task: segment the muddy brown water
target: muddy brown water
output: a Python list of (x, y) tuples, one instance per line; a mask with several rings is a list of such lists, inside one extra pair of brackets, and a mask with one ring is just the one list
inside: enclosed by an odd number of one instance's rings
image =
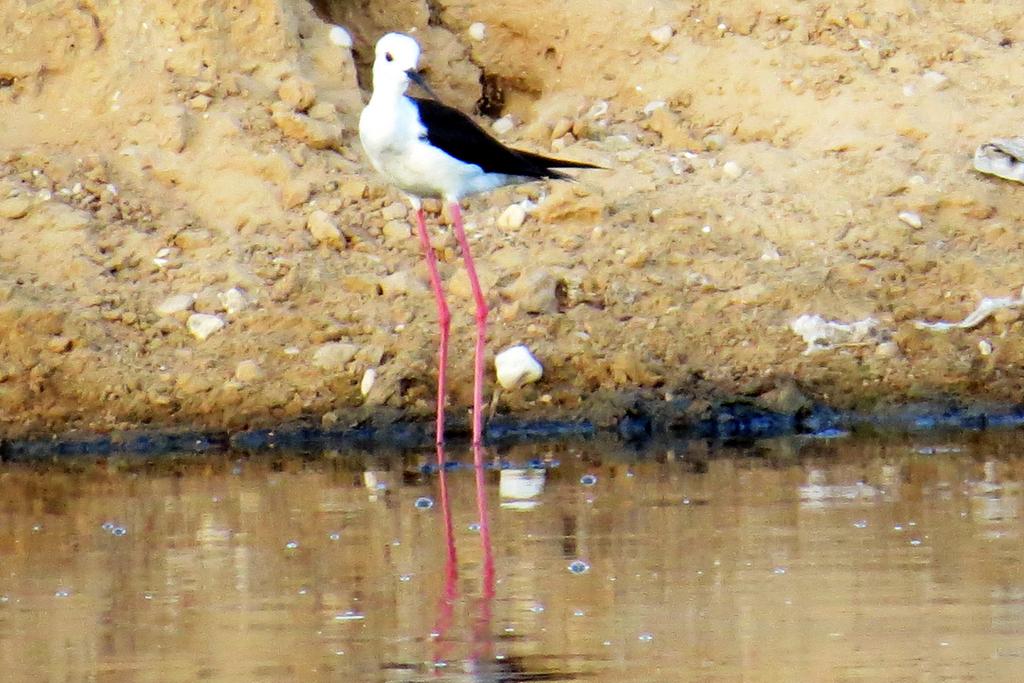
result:
[[(5, 681), (682, 681), (1010, 681), (1024, 672), (1024, 584), (1021, 506), (1024, 483), (1024, 442), (1018, 433), (884, 440), (783, 440), (730, 448), (690, 442), (637, 454), (595, 442), (517, 448), (487, 454), (509, 468), (486, 473), (495, 577), (489, 583), (476, 515), (473, 470), (461, 467), (448, 473), (457, 559), (448, 562), (437, 474), (423, 471), (431, 452), (388, 458), (327, 453), (312, 457), (226, 455), (143, 464), (126, 459), (77, 465), (0, 465), (0, 667)], [(469, 453), (453, 448), (448, 457), (465, 462)]]

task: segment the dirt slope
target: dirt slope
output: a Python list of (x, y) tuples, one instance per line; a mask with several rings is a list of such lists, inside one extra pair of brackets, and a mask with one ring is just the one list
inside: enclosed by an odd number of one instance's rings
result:
[[(333, 426), (382, 409), (423, 417), (431, 412), (435, 334), (433, 306), (402, 197), (375, 177), (360, 152), (355, 128), (364, 95), (358, 84), (377, 36), (387, 30), (414, 31), (424, 46), (428, 74), (446, 100), (472, 110), (486, 84), (485, 109), (511, 117), (505, 142), (607, 166), (573, 184), (531, 185), (469, 200), (465, 208), (493, 310), (491, 351), (526, 342), (546, 367), (541, 383), (497, 396), (497, 412), (608, 415), (624, 391), (656, 396), (746, 396), (788, 410), (813, 397), (842, 407), (948, 396), (1017, 401), (1024, 378), (1020, 308), (1005, 309), (971, 330), (918, 330), (916, 320), (961, 320), (985, 297), (1018, 297), (1024, 278), (1021, 254), (1024, 188), (973, 172), (972, 150), (990, 138), (1020, 134), (1024, 20), (1015, 2), (654, 2), (642, 7), (610, 0), (531, 3), (528, 7), (475, 1), (317, 3), (317, 11), (303, 0), (13, 3), (0, 11), (0, 435), (157, 425), (237, 428), (305, 417)], [(453, 237), (439, 229), (435, 242), (454, 300), (453, 404), (464, 408), (470, 397), (472, 315)], [(869, 336), (812, 353), (790, 325), (804, 313), (847, 324), (873, 317)], [(190, 331), (188, 321), (197, 312), (227, 323), (202, 341)], [(333, 44), (324, 17), (348, 26), (356, 50)], [(498, 227), (498, 216), (514, 202), (529, 209), (522, 225)], [(358, 388), (367, 368), (378, 372), (365, 399)]]

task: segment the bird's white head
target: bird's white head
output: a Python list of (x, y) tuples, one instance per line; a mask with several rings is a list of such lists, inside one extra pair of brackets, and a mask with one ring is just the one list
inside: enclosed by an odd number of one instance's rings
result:
[(419, 44), (410, 36), (393, 32), (382, 36), (376, 44), (373, 71), (373, 84), (375, 93), (381, 90), (388, 91), (392, 94), (401, 94), (405, 92), (411, 80), (411, 75), (416, 73), (420, 52)]

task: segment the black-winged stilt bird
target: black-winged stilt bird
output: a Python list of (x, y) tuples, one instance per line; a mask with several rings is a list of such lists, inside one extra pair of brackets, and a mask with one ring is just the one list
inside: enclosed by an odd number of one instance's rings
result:
[(449, 203), (453, 229), (461, 249), (476, 307), (476, 332), (472, 435), (474, 446), (482, 443), (483, 364), (488, 308), (478, 280), (463, 226), (459, 202), (463, 197), (507, 185), (545, 178), (569, 179), (555, 168), (599, 168), (591, 164), (555, 159), (506, 147), (492, 137), (465, 114), (436, 100), (411, 97), (406, 94), (411, 81), (431, 92), (417, 71), (420, 49), (413, 37), (389, 32), (376, 43), (373, 71), (373, 93), (360, 118), (359, 130), (361, 142), (373, 166), (388, 180), (407, 194), (416, 214), (418, 230), (438, 311), (440, 331), (436, 431), (436, 443), (443, 444), (446, 391), (446, 368), (450, 315), (439, 277), (435, 256), (426, 229), (421, 198), (441, 198)]

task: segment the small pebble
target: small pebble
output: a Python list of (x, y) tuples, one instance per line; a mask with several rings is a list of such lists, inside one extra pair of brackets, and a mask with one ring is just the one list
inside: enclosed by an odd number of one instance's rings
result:
[(580, 483), (585, 486), (592, 486), (596, 484), (598, 479), (596, 475), (590, 474), (589, 473), (581, 476)]
[(515, 127), (515, 123), (513, 119), (509, 114), (494, 121), (491, 125), (492, 129), (496, 134), (501, 135), (507, 134), (509, 132)]
[(305, 78), (293, 76), (285, 80), (278, 88), (278, 95), (282, 101), (298, 111), (305, 111), (312, 105), (316, 97), (315, 88), (313, 84)]
[(525, 345), (517, 345), (503, 351), (496, 355), (494, 363), (498, 382), (504, 389), (513, 389), (525, 384), (538, 381), (543, 376), (543, 368)]
[(398, 244), (409, 240), (412, 234), (411, 228), (407, 221), (403, 220), (390, 220), (383, 226), (382, 233), (384, 240), (387, 244)]
[(179, 294), (168, 297), (159, 303), (154, 307), (154, 311), (162, 317), (170, 316), (180, 312), (189, 310), (193, 305), (195, 301), (195, 296), (191, 294)]
[(248, 307), (249, 301), (245, 293), (238, 288), (232, 288), (217, 295), (221, 305), (228, 314), (234, 315)]
[(731, 160), (724, 163), (722, 167), (722, 172), (725, 177), (732, 179), (738, 179), (743, 173), (742, 167), (736, 162)]
[(923, 226), (923, 222), (921, 216), (915, 212), (907, 211), (902, 211), (898, 213), (898, 219), (915, 229), (919, 229)]
[(467, 33), (472, 40), (479, 42), (484, 40), (486, 36), (486, 27), (484, 23), (480, 22), (474, 22), (468, 27)]
[(900, 350), (898, 344), (892, 341), (884, 342), (878, 344), (875, 350), (875, 355), (882, 358), (894, 358), (900, 355)]
[(319, 243), (323, 243), (333, 245), (344, 244), (344, 239), (340, 231), (329, 214), (322, 210), (315, 210), (307, 217), (307, 228), (312, 236)]
[(922, 81), (930, 88), (934, 90), (943, 90), (949, 86), (949, 78), (945, 75), (939, 72), (932, 70), (927, 70), (922, 75)]
[(360, 391), (362, 396), (366, 398), (374, 386), (377, 376), (376, 370), (372, 368), (368, 368), (364, 373), (360, 385)]
[(262, 376), (262, 372), (257, 362), (253, 360), (243, 360), (237, 364), (235, 372), (235, 379), (244, 383), (249, 383), (257, 380)]
[(664, 46), (669, 43), (675, 32), (673, 28), (669, 25), (664, 25), (650, 31), (649, 36), (654, 43)]
[(666, 107), (666, 102), (663, 100), (656, 100), (650, 102), (644, 106), (643, 111), (645, 115), (649, 116), (659, 109)]
[(712, 133), (704, 137), (703, 142), (704, 146), (707, 151), (715, 151), (720, 150), (725, 146), (726, 140), (724, 135), (716, 133)]
[(188, 319), (187, 324), (187, 328), (191, 334), (201, 341), (205, 340), (210, 336), (224, 327), (225, 323), (222, 319), (215, 315), (197, 313), (191, 315)]
[(552, 130), (551, 137), (554, 140), (560, 138), (571, 131), (573, 122), (568, 117), (563, 117), (556, 122)]
[(981, 340), (978, 344), (979, 353), (983, 356), (988, 356), (992, 354), (994, 349), (993, 345), (987, 340)]
[(351, 35), (345, 28), (335, 25), (329, 30), (329, 39), (333, 44), (346, 49), (350, 49), (352, 47), (353, 43)]
[(329, 342), (321, 345), (314, 353), (313, 360), (314, 366), (323, 370), (334, 371), (343, 369), (346, 364), (354, 358), (360, 348), (354, 344), (343, 342)]
[(8, 219), (19, 219), (24, 217), (28, 213), (32, 203), (26, 197), (13, 197), (0, 201), (0, 217)]
[(512, 204), (504, 210), (497, 220), (498, 227), (505, 229), (516, 229), (522, 226), (526, 218), (526, 211), (518, 204)]

